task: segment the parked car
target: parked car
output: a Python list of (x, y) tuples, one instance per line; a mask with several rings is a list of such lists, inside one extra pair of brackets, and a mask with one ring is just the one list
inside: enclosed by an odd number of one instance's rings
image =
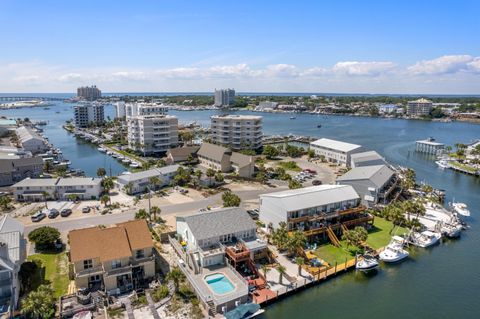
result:
[(52, 210), (51, 208), (48, 214), (48, 218), (50, 219), (53, 219), (57, 217), (59, 215), (59, 211), (57, 209), (53, 208)]
[(90, 211), (90, 207), (87, 206), (82, 208), (82, 213), (89, 213)]
[(306, 172), (307, 172), (313, 175), (316, 175), (317, 173), (315, 170), (311, 169), (307, 169), (309, 168), (302, 170)]
[(63, 246), (63, 243), (61, 239), (60, 238), (56, 240), (54, 244), (55, 248), (55, 249), (60, 250), (62, 250)]
[(259, 215), (258, 212), (257, 212), (254, 210), (247, 210), (247, 212), (251, 218), (255, 220), (259, 219)]
[(72, 210), (70, 209), (63, 209), (60, 214), (62, 218), (63, 217), (68, 217), (71, 213), (72, 215)]
[(312, 183), (312, 185), (316, 186), (321, 185), (322, 185), (322, 181), (318, 180), (313, 180)]
[(44, 212), (40, 211), (38, 211), (38, 212), (31, 216), (32, 223), (33, 222), (38, 222), (42, 220), (46, 217), (46, 214)]

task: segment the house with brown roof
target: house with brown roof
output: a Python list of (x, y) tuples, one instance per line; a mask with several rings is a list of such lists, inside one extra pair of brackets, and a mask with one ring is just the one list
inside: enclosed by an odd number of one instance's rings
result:
[(231, 151), (231, 150), (225, 147), (219, 145), (203, 142), (197, 154), (200, 165), (206, 168), (211, 168), (217, 171), (228, 172), (235, 171), (239, 176), (248, 178), (253, 176), (254, 172), (254, 157)]
[(103, 290), (112, 295), (117, 295), (143, 286), (154, 278), (155, 272), (155, 258), (153, 252), (153, 242), (146, 220), (135, 220), (117, 224), (111, 227), (103, 228), (98, 226), (70, 231), (68, 235), (70, 248), (69, 257), (71, 263), (77, 288), (85, 288), (93, 290)]
[(185, 147), (181, 147), (169, 149), (167, 152), (167, 161), (166, 159), (167, 164), (174, 164), (188, 161), (190, 155), (194, 158), (195, 158), (198, 151), (200, 147), (198, 146), (187, 146)]

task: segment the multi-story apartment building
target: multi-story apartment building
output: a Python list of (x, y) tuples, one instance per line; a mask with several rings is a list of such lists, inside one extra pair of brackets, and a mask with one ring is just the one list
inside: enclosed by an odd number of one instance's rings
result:
[(407, 106), (407, 115), (414, 116), (425, 116), (429, 115), (431, 111), (433, 106), (432, 101), (423, 98), (413, 101), (408, 101)]
[(341, 164), (339, 165), (349, 166), (351, 162), (351, 155), (362, 151), (362, 146), (335, 140), (324, 138), (322, 138), (317, 140), (310, 143), (310, 146), (317, 156), (324, 157), (324, 159), (330, 162)]
[(90, 125), (103, 125), (104, 121), (104, 106), (100, 104), (84, 104), (75, 106), (74, 111), (74, 123), (77, 128), (84, 128)]
[(17, 309), (20, 292), (20, 279), (19, 272), (22, 264), (26, 259), (26, 241), (24, 237), (24, 228), (23, 224), (7, 215), (4, 215), (0, 220), (0, 318), (13, 318), (14, 314)]
[[(115, 183), (117, 189), (126, 193), (130, 195), (148, 191), (148, 188), (152, 189), (162, 187), (168, 185), (180, 166), (176, 164), (161, 167), (129, 174), (125, 174), (119, 175)], [(161, 181), (159, 185), (151, 185), (150, 180), (152, 178), (157, 178)]]
[(278, 228), (282, 222), (286, 223), (288, 231), (303, 231), (307, 237), (325, 236), (329, 236), (335, 232), (341, 232), (346, 228), (364, 224), (373, 220), (373, 217), (365, 212), (366, 207), (360, 205), (360, 198), (352, 186), (348, 185), (321, 185), (260, 195), (260, 219), (266, 224), (271, 224), (274, 229)]
[(166, 115), (168, 109), (165, 105), (161, 104), (151, 103), (128, 103), (125, 107), (126, 118), (140, 116), (165, 115)]
[(98, 199), (102, 191), (101, 180), (100, 178), (83, 177), (76, 177), (74, 178), (27, 178), (11, 186), (16, 200), (19, 201), (42, 201), (46, 199), (68, 200), (73, 195), (82, 200)]
[(178, 120), (176, 116), (162, 115), (138, 115), (131, 117), (127, 117), (127, 126), (128, 132), (127, 136), (129, 148), (147, 155), (165, 153), (169, 149), (178, 146)]
[(234, 150), (247, 149), (259, 149), (262, 145), (262, 116), (238, 115), (228, 115), (224, 116), (216, 115), (211, 117), (211, 139), (214, 143), (227, 146)]
[(115, 117), (118, 118), (124, 118), (126, 115), (126, 105), (124, 101), (119, 101), (115, 103), (116, 113)]
[(84, 87), (81, 87), (77, 88), (77, 96), (82, 99), (89, 101), (94, 101), (100, 98), (101, 98), (101, 91), (94, 85), (89, 87), (88, 86)]
[(233, 89), (221, 89), (219, 90), (215, 89), (214, 94), (214, 105), (218, 107), (225, 107), (233, 105), (235, 102), (235, 90)]
[(73, 268), (74, 277), (77, 288), (87, 288), (93, 290), (103, 290), (110, 294), (117, 295), (142, 287), (155, 277), (155, 260), (151, 235), (145, 220), (137, 220), (117, 224), (108, 228), (93, 227), (69, 231), (68, 237), (70, 246), (69, 258)]
[(43, 162), (42, 158), (38, 157), (34, 157), (18, 155), (14, 154), (14, 155), (0, 151), (0, 186), (6, 186), (11, 185), (24, 179), (29, 177), (32, 178), (38, 177), (42, 174), (43, 170)]

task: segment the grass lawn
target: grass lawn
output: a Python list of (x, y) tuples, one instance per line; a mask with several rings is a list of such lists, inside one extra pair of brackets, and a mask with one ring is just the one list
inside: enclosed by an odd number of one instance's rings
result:
[(296, 162), (292, 161), (280, 161), (282, 162), (278, 162), (277, 165), (285, 169), (285, 170), (296, 171), (294, 172), (299, 172), (302, 170), (298, 165)]
[(69, 283), (68, 272), (68, 262), (66, 252), (60, 253), (41, 253), (32, 255), (27, 258), (31, 261), (36, 260), (40, 260), (44, 267), (32, 276), (32, 285), (34, 288), (43, 283), (47, 284), (51, 283), (55, 293), (55, 297), (59, 297), (66, 294)]
[(471, 173), (475, 173), (477, 170), (473, 167), (468, 165), (453, 161), (452, 160), (449, 164), (456, 167), (467, 171)]
[[(396, 227), (394, 231), (390, 234), (393, 224), (383, 218), (375, 217), (374, 226), (369, 232), (367, 243), (371, 248), (377, 249), (386, 246), (389, 242), (393, 234), (401, 235), (408, 232), (407, 228), (400, 227)], [(352, 247), (347, 248), (346, 241), (340, 241), (341, 247), (336, 247), (331, 244), (325, 244), (318, 247), (314, 254), (327, 262), (332, 266), (334, 266), (336, 261), (339, 264), (355, 257), (356, 249)]]

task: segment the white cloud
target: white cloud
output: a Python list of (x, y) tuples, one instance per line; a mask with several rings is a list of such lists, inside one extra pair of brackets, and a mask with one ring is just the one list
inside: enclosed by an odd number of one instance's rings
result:
[(392, 62), (370, 62), (348, 61), (343, 62), (339, 62), (334, 65), (332, 69), (333, 73), (341, 74), (361, 76), (374, 76), (382, 74), (390, 71), (394, 69), (396, 65)]
[(435, 59), (429, 60), (425, 60), (418, 62), (407, 69), (411, 74), (418, 75), (430, 75), (449, 74), (456, 73), (462, 71), (468, 71), (468, 64), (474, 61), (473, 57), (469, 55), (446, 55)]

